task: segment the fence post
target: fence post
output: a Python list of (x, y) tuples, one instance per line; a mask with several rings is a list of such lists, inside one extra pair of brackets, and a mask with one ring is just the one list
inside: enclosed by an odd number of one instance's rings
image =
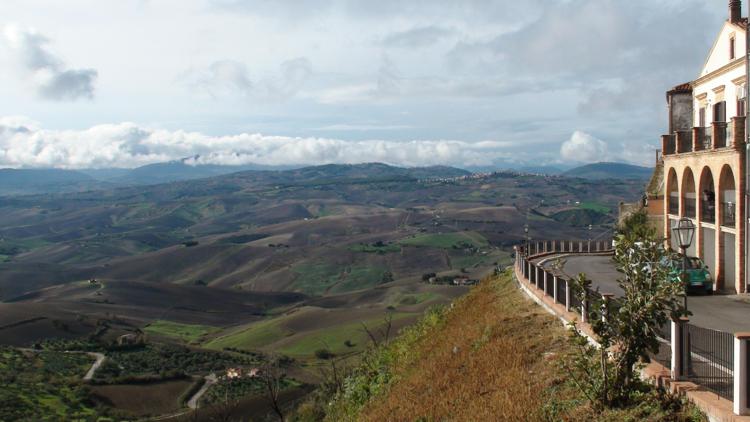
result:
[(686, 354), (689, 353), (689, 349), (687, 339), (687, 325), (689, 321), (687, 317), (680, 317), (676, 320), (671, 320), (671, 347), (672, 353), (671, 366), (672, 378), (676, 380), (683, 380), (687, 378), (687, 363)]
[(578, 243), (579, 249), (579, 253), (583, 253), (583, 242), (579, 241)]
[(750, 413), (748, 407), (749, 402), (748, 397), (749, 390), (748, 387), (748, 371), (750, 367), (748, 364), (748, 341), (750, 341), (750, 333), (747, 332), (735, 333), (734, 344), (734, 352), (733, 379), (734, 383), (733, 400), (733, 411), (735, 415), (747, 415)]
[(571, 295), (570, 280), (566, 279), (565, 280), (565, 306), (566, 312), (570, 312), (571, 304)]
[(558, 288), (558, 278), (557, 276), (553, 276), (553, 299), (555, 304), (559, 303), (558, 300), (559, 295)]
[[(536, 267), (537, 275), (537, 282), (536, 284), (537, 288), (541, 290), (544, 282), (544, 276), (543, 271), (540, 267)], [(542, 273), (540, 277), (540, 272)]]

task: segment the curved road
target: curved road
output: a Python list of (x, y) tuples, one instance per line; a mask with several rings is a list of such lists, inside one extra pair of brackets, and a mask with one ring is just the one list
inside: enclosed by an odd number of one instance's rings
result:
[[(750, 331), (750, 297), (741, 295), (728, 295), (716, 293), (711, 296), (701, 294), (688, 296), (688, 308), (693, 314), (690, 318), (690, 323), (697, 326), (733, 333)], [(615, 268), (614, 262), (610, 256), (570, 256), (564, 258), (563, 272), (572, 277), (584, 272), (593, 282), (592, 287), (599, 287), (601, 293), (612, 293), (619, 297), (623, 293), (616, 282), (622, 276)], [(552, 264), (549, 260), (547, 265)]]

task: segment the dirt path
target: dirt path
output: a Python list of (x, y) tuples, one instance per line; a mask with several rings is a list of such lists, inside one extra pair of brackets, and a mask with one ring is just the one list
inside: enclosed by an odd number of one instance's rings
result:
[(84, 381), (90, 381), (93, 377), (95, 373), (104, 362), (106, 360), (106, 356), (102, 353), (94, 352), (89, 352), (86, 354), (97, 359), (83, 378)]
[[(93, 377), (95, 373), (107, 358), (103, 353), (94, 352), (72, 351), (65, 351), (61, 353), (74, 354), (85, 354), (91, 357), (95, 358), (95, 361), (87, 372), (82, 379), (85, 381), (90, 381)], [(23, 352), (36, 353), (40, 353), (46, 350), (27, 348), (19, 348), (17, 349)]]
[(205, 377), (205, 382), (201, 389), (197, 392), (188, 400), (187, 405), (190, 409), (194, 410), (198, 408), (198, 404), (201, 397), (205, 394), (208, 389), (218, 381), (217, 375), (213, 373)]

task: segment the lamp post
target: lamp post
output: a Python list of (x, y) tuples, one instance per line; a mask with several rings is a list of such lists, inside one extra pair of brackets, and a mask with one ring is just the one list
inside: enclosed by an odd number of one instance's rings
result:
[(696, 228), (691, 219), (683, 217), (683, 218), (679, 220), (676, 226), (672, 228), (672, 230), (677, 238), (679, 246), (680, 246), (682, 255), (682, 273), (681, 277), (684, 284), (684, 308), (687, 313), (687, 297), (689, 284), (687, 278), (687, 249), (691, 246)]
[(591, 249), (592, 233), (593, 226), (594, 225), (590, 224), (588, 226), (588, 252), (591, 253)]

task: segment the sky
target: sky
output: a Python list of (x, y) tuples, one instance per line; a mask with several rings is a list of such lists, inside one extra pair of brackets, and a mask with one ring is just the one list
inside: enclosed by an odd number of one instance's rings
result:
[(196, 164), (306, 165), (378, 161), (401, 166), (451, 165), (462, 167), (506, 167), (510, 165), (567, 165), (604, 161), (618, 161), (651, 166), (667, 121), (664, 93), (672, 86), (695, 79), (728, 12), (726, 0), (315, 0), (1, 0), (0, 5), (0, 167), (127, 168), (199, 155)]

